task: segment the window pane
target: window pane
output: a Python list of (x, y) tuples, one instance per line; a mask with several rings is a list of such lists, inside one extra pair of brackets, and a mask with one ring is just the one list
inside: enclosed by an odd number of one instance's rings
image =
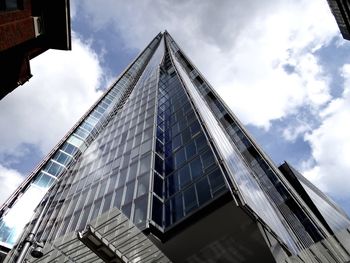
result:
[(132, 182), (128, 184), (127, 183), (126, 188), (124, 202), (124, 204), (126, 204), (132, 201), (133, 198), (134, 188), (135, 183), (133, 182)]
[(184, 195), (185, 209), (186, 214), (190, 212), (195, 208), (197, 207), (197, 202), (196, 197), (195, 190), (193, 186), (191, 186), (191, 187), (184, 191)]
[(159, 199), (154, 196), (153, 197), (153, 203), (152, 216), (152, 220), (156, 222), (158, 225), (162, 226), (162, 222), (163, 208), (163, 204)]
[(213, 195), (214, 194), (219, 191), (219, 190), (224, 189), (225, 183), (223, 176), (220, 170), (218, 169), (217, 169), (209, 175), (209, 179), (212, 191), (213, 191)]
[(180, 182), (180, 186), (181, 188), (185, 187), (189, 182), (190, 184), (191, 178), (189, 170), (189, 168), (187, 165), (185, 166), (178, 171), (179, 178)]
[(147, 196), (145, 196), (136, 200), (135, 201), (134, 221), (134, 222), (136, 225), (137, 226), (145, 223), (146, 222), (147, 212)]
[(198, 200), (200, 205), (206, 202), (211, 199), (210, 188), (207, 177), (204, 177), (203, 179), (196, 184), (196, 187), (198, 196)]
[(176, 151), (175, 157), (175, 161), (176, 167), (178, 167), (185, 162), (186, 158), (184, 148), (180, 149), (177, 153)]
[(190, 163), (191, 173), (193, 178), (196, 178), (201, 176), (202, 174), (202, 164), (200, 159), (199, 157), (195, 159)]
[(172, 215), (172, 221), (175, 222), (179, 220), (179, 219), (183, 217), (183, 208), (182, 197), (181, 193), (171, 199), (171, 203), (172, 211), (171, 209)]
[(154, 189), (153, 189), (156, 194), (160, 197), (163, 197), (163, 180), (160, 176), (155, 173), (154, 176)]

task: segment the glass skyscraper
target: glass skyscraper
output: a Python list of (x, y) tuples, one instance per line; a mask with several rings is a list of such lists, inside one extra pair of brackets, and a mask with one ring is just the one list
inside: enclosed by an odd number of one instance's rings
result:
[(1, 208), (0, 235), (0, 245), (4, 252), (10, 251), (4, 262), (21, 262), (26, 258), (31, 262), (346, 262), (350, 260), (350, 220), (342, 210), (287, 163), (278, 168), (254, 141), (239, 121), (168, 33), (164, 32), (157, 35), (150, 43), (61, 141)]

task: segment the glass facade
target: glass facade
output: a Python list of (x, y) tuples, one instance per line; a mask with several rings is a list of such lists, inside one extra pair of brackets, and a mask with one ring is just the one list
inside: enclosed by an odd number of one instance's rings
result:
[[(32, 218), (35, 208), (48, 190), (57, 180), (62, 174), (66, 173), (69, 166), (74, 163), (103, 129), (110, 119), (120, 109), (140, 75), (159, 43), (160, 39), (160, 35), (158, 35), (111, 87), (91, 108), (53, 150), (11, 197), (1, 208), (0, 229), (0, 244), (11, 249), (26, 223)], [(26, 206), (25, 214), (21, 208), (23, 203), (27, 201), (21, 199), (32, 199)], [(17, 218), (15, 225), (10, 218)], [(40, 195), (40, 199), (35, 197)]]
[[(333, 233), (322, 223), (295, 189), (249, 135), (244, 128), (167, 32), (157, 36), (62, 141), (28, 181), (23, 195), (29, 198), (17, 198), (8, 213), (0, 220), (0, 238), (7, 244), (13, 244), (29, 218), (16, 227), (8, 223), (24, 205), (24, 201), (35, 196), (38, 200), (32, 203), (32, 211), (47, 192), (32, 221), (27, 224), (26, 231), (17, 242), (22, 242), (40, 215), (44, 215), (35, 234), (37, 240), (49, 245), (74, 233), (88, 228), (91, 222), (99, 222), (100, 218), (110, 218), (118, 210), (142, 231), (150, 231), (159, 239), (186, 226), (187, 222), (197, 220), (201, 211), (219, 209), (210, 205), (228, 201), (250, 218), (264, 237), (273, 254), (284, 259), (288, 256), (302, 257), (307, 260), (313, 260), (315, 243), (322, 243), (323, 249), (334, 256), (341, 249), (338, 243), (322, 242), (331, 238)], [(344, 213), (331, 217), (328, 203), (322, 203), (321, 195), (313, 190), (311, 186), (303, 182), (303, 186), (330, 224), (339, 231), (348, 227), (348, 219)], [(236, 227), (232, 221), (232, 228)]]
[(182, 85), (173, 65), (171, 62), (169, 52), (166, 52), (160, 69), (158, 91), (157, 123), (156, 142), (156, 150), (154, 167), (152, 221), (163, 231), (168, 229), (209, 202), (217, 196), (228, 191), (221, 171), (216, 158), (208, 142), (208, 139), (204, 133), (201, 123), (186, 91)]

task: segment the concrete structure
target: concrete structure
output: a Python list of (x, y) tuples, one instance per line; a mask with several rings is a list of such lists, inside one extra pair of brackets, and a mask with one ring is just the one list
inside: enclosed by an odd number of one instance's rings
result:
[(0, 87), (0, 100), (17, 87), (29, 80), (32, 75), (30, 69), (30, 65), (29, 60), (39, 55), (49, 49), (71, 50), (70, 22), (69, 1), (67, 0), (48, 1), (40, 0), (0, 0), (0, 66), (1, 70)]
[[(157, 35), (140, 55), (127, 68), (106, 92), (90, 109), (1, 208), (0, 239), (3, 245), (12, 250), (5, 262), (21, 262), (26, 258), (31, 262), (212, 262), (345, 262), (350, 260), (349, 218), (323, 194), (288, 164), (278, 168), (262, 150), (169, 34), (165, 32)], [(16, 226), (11, 219), (21, 217)], [(27, 219), (23, 211), (23, 206), (28, 209)]]

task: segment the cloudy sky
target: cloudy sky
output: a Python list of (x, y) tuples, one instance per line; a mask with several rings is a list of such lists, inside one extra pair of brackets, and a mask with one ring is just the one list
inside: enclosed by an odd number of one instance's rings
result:
[(170, 0), (136, 1), (97, 0), (83, 1), (71, 0), (72, 30), (73, 51), (69, 52), (51, 50), (32, 60), (31, 65), (33, 76), (31, 80), (3, 99), (0, 103), (1, 134), (0, 139), (0, 202), (4, 201), (14, 189), (100, 95), (113, 78), (117, 76), (157, 33), (166, 29), (173, 37), (206, 77), (274, 161), (277, 165), (286, 160), (296, 167), (310, 180), (334, 199), (350, 214), (350, 42), (342, 39), (335, 21), (325, 0), (268, 0), (264, 1), (246, 0), (206, 0)]

